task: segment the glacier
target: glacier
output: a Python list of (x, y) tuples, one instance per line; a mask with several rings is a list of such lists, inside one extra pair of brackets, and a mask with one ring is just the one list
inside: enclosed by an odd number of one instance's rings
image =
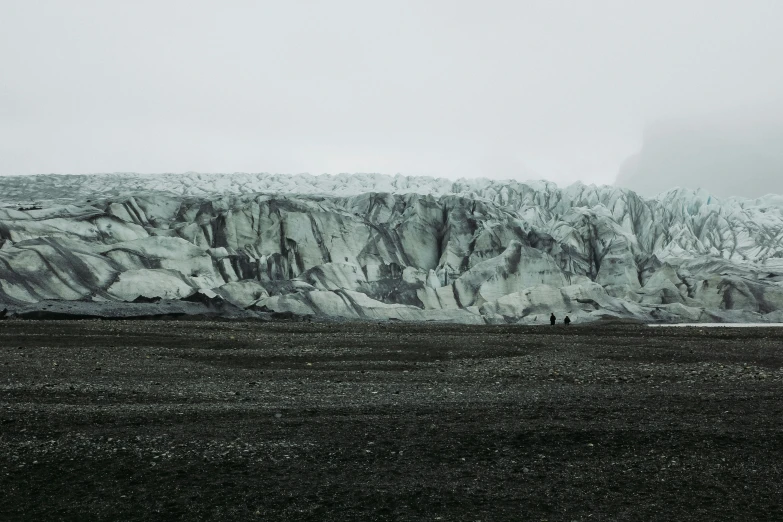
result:
[(0, 306), (20, 316), (34, 316), (44, 310), (80, 316), (141, 316), (204, 313), (228, 317), (307, 317), (367, 320), (440, 321), (467, 323), (545, 323), (551, 312), (579, 323), (608, 318), (625, 318), (648, 322), (783, 322), (783, 195), (753, 199), (717, 198), (702, 190), (673, 189), (648, 199), (624, 188), (576, 184), (562, 188), (552, 183), (353, 174), (330, 175), (214, 174), (189, 173), (153, 175), (128, 174), (0, 176)]

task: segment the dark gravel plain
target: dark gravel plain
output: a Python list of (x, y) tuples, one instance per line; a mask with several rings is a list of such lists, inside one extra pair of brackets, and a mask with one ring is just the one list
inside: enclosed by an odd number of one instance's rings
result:
[(620, 324), (562, 327), (472, 326), (407, 324), (261, 323), (190, 321), (38, 321), (0, 320), (0, 520), (482, 520), (584, 521), (589, 520), (783, 520), (783, 329), (652, 328)]

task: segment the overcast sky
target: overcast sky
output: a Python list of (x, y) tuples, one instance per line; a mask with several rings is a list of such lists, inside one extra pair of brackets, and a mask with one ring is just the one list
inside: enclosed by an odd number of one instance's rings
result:
[(783, 0), (575, 0), (571, 1), (415, 0), (234, 1), (162, 0), (0, 0), (0, 174), (118, 172), (370, 172), (435, 175), (448, 177), (547, 178), (564, 184), (575, 180), (611, 184), (622, 161), (639, 149), (645, 124), (659, 119), (704, 114), (780, 111), (783, 106)]

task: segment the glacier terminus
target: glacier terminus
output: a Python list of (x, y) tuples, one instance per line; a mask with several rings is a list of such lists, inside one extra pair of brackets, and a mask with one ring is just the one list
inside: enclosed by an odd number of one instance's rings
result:
[(21, 316), (46, 313), (90, 317), (198, 314), (261, 318), (275, 315), (356, 320), (385, 320), (547, 324), (550, 312), (578, 323), (610, 318), (625, 318), (648, 322), (783, 322), (783, 196), (771, 195), (756, 199), (717, 198), (704, 191), (676, 189), (646, 199), (627, 189), (577, 184), (562, 188), (548, 182), (520, 182), (479, 179), (459, 180), (367, 174), (340, 175), (200, 174), (151, 174), (0, 176), (0, 308)]

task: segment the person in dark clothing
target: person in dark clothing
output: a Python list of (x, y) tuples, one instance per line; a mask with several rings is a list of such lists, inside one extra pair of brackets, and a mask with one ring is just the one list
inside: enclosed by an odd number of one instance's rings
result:
[(571, 321), (569, 317), (567, 315), (564, 319), (564, 323), (566, 326), (570, 325)]
[(553, 312), (550, 317), (550, 323), (553, 327), (556, 323), (556, 318)]

